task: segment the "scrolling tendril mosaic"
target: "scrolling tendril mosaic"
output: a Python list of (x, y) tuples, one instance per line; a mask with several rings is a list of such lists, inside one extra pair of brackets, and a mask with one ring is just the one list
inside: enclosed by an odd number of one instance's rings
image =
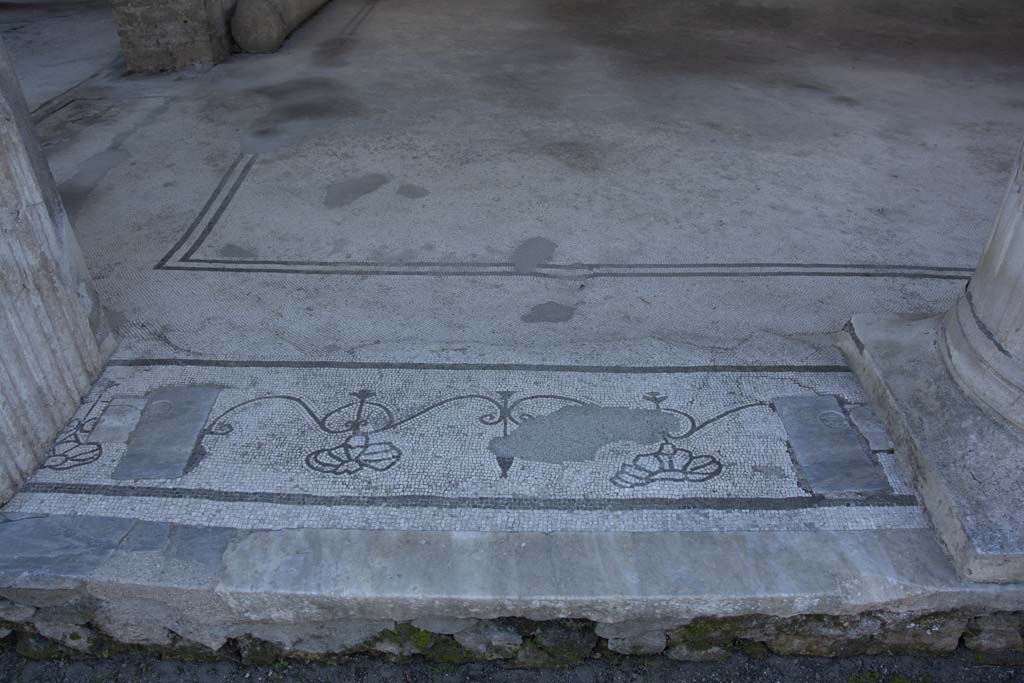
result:
[[(198, 447), (205, 454), (204, 440), (211, 436), (228, 436), (236, 430), (228, 418), (257, 403), (275, 402), (289, 405), (307, 417), (322, 434), (339, 436), (340, 443), (311, 451), (304, 456), (304, 464), (312, 471), (333, 475), (354, 475), (361, 472), (380, 473), (395, 467), (404, 456), (403, 449), (384, 435), (439, 409), (459, 403), (483, 403), (483, 412), (476, 416), (477, 423), (498, 429), (503, 437), (507, 437), (518, 427), (535, 418), (530, 404), (559, 404), (563, 406), (594, 407), (592, 403), (563, 395), (537, 394), (515, 398), (515, 391), (499, 391), (493, 396), (482, 394), (464, 394), (436, 401), (404, 417), (398, 417), (393, 408), (375, 399), (378, 394), (368, 389), (361, 389), (349, 395), (354, 399), (321, 415), (306, 400), (290, 395), (271, 395), (245, 400), (227, 409), (211, 421), (200, 437)], [(658, 482), (705, 482), (722, 474), (722, 463), (713, 455), (695, 454), (680, 444), (706, 427), (741, 411), (768, 406), (767, 402), (756, 402), (732, 408), (701, 422), (687, 412), (665, 406), (668, 396), (649, 391), (643, 398), (644, 403), (652, 405), (655, 412), (671, 414), (682, 422), (682, 432), (662, 432), (660, 442), (654, 451), (641, 453), (624, 463), (610, 480), (618, 488), (634, 488)], [(507, 478), (516, 457), (503, 454), (496, 456), (500, 478)]]

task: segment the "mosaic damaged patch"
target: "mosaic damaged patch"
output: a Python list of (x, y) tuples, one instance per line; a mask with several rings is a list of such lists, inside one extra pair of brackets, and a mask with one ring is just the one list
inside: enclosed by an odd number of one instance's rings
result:
[(11, 511), (103, 515), (242, 528), (310, 527), (478, 530), (685, 530), (918, 528), (926, 523), (893, 453), (873, 447), (864, 433), (879, 429), (864, 417), (863, 397), (846, 369), (677, 368), (654, 371), (516, 366), (358, 366), (302, 364), (131, 361), (110, 367), (56, 443), (40, 471), (8, 506)]

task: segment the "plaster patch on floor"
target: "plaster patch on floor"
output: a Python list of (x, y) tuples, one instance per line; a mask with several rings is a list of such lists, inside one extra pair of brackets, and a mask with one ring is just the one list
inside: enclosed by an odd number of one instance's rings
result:
[(353, 178), (336, 181), (328, 185), (325, 193), (324, 204), (325, 208), (336, 209), (346, 207), (362, 197), (374, 192), (388, 182), (388, 176), (377, 173), (373, 173)]
[(638, 409), (587, 405), (563, 407), (552, 413), (525, 420), (509, 435), (492, 439), (488, 447), (497, 457), (518, 458), (538, 462), (559, 463), (588, 461), (594, 459), (601, 448), (619, 442), (632, 442), (640, 444), (657, 444), (668, 434), (679, 429), (679, 417), (656, 409)]
[(520, 318), (522, 322), (529, 323), (556, 323), (567, 322), (573, 318), (576, 312), (576, 306), (570, 306), (556, 302), (550, 301), (544, 303), (535, 305), (525, 314)]

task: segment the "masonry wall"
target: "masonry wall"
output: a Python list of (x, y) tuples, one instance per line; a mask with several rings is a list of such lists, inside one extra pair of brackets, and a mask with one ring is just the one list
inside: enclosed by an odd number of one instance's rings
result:
[(228, 25), (237, 0), (113, 0), (113, 9), (128, 71), (140, 72), (172, 71), (196, 64), (213, 64), (224, 60), (232, 50)]

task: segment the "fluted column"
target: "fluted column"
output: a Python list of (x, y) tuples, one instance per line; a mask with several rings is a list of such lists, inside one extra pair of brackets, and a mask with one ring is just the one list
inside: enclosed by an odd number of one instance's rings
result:
[(1010, 182), (989, 241), (974, 275), (957, 303), (944, 319), (945, 359), (960, 386), (979, 403), (1020, 429), (1024, 429), (1024, 146), (1022, 146), (1013, 169)]
[(40, 463), (58, 430), (69, 420), (112, 349), (113, 341), (51, 174), (36, 137), (25, 101), (6, 52), (0, 41), (0, 504), (7, 500)]

